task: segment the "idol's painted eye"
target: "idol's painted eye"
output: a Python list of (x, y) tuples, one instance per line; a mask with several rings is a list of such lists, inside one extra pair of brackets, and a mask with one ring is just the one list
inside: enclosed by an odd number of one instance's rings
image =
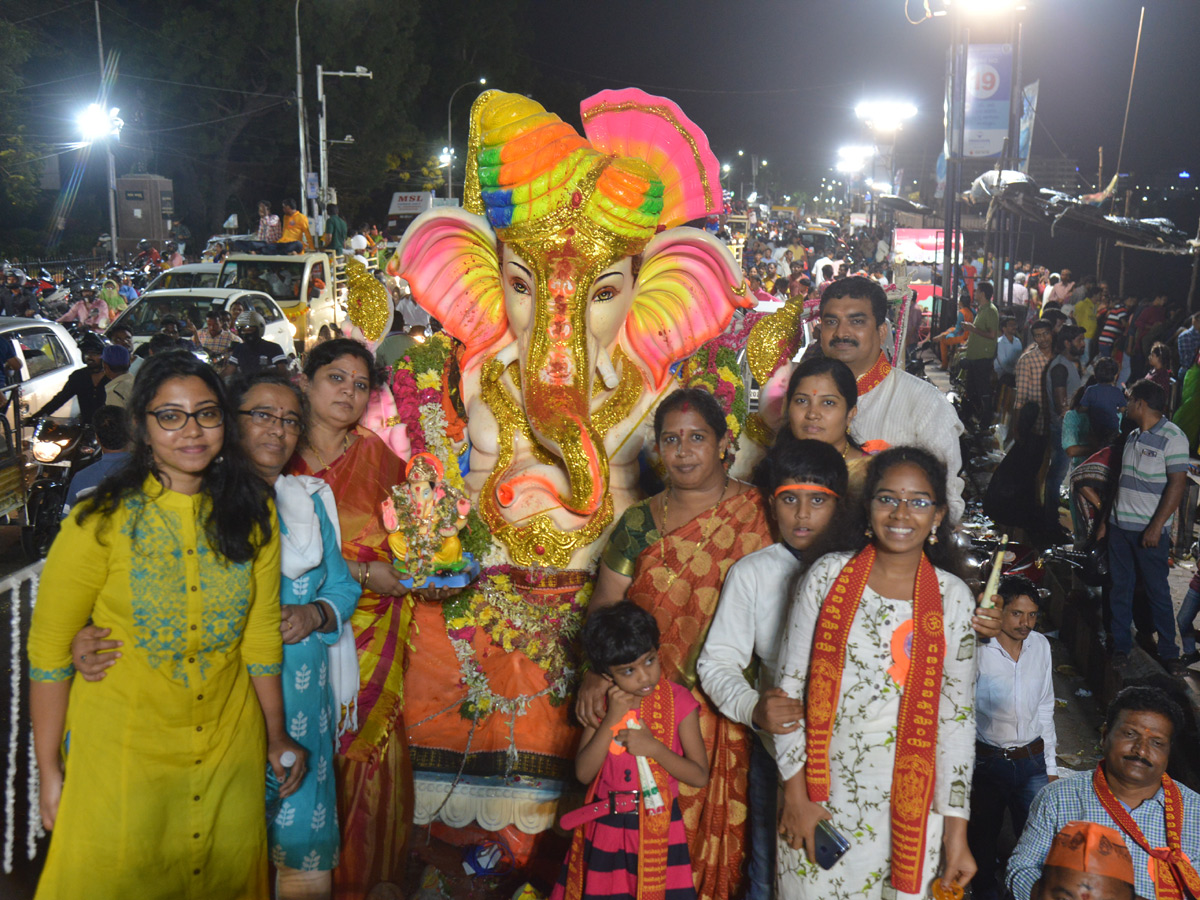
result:
[(517, 277), (510, 278), (510, 285), (515, 292), (521, 294), (530, 294), (530, 289), (528, 285), (524, 280)]
[(593, 297), (593, 302), (606, 302), (614, 299), (617, 295), (616, 289), (611, 287), (605, 287), (596, 292), (596, 293)]

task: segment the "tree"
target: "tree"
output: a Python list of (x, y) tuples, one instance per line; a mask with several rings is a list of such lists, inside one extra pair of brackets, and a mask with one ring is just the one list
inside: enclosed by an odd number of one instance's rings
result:
[(42, 161), (49, 152), (43, 143), (30, 139), (24, 119), (26, 106), (21, 93), (25, 83), (19, 71), (28, 58), (29, 33), (0, 19), (0, 208), (19, 213), (31, 210), (38, 201), (43, 168)]

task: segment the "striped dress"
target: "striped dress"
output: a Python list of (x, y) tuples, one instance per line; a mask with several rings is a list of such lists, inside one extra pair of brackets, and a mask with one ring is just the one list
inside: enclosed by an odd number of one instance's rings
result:
[[(609, 814), (585, 826), (583, 849), (583, 900), (612, 900), (637, 897), (637, 878), (639, 845), (638, 814)], [(678, 782), (669, 776), (669, 790), (671, 798), (671, 820), (669, 829), (665, 900), (696, 900), (687, 836), (678, 801)], [(597, 778), (595, 799), (604, 799), (613, 791), (637, 790), (639, 783), (635, 757), (628, 753), (614, 754), (609, 752)], [(687, 689), (669, 682), (674, 696), (676, 731), (670, 748), (677, 754), (683, 755), (678, 726), (694, 711), (699, 710), (699, 704)], [(549, 900), (563, 900), (566, 894), (567, 878), (572, 861), (568, 858)]]

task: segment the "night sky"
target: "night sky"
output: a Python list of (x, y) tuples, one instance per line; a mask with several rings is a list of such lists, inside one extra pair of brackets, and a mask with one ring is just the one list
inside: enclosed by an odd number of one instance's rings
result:
[[(588, 91), (631, 85), (672, 98), (707, 132), (719, 160), (730, 161), (740, 148), (778, 164), (785, 183), (807, 170), (832, 166), (838, 145), (861, 142), (869, 136), (852, 112), (860, 98), (880, 96), (909, 100), (921, 111), (900, 136), (899, 154), (940, 149), (945, 51), (951, 36), (950, 17), (930, 19), (916, 26), (906, 23), (903, 0), (765, 0), (738, 3), (695, 0), (684, 2), (534, 0), (531, 7), (538, 34), (522, 51), (547, 72), (583, 83)], [(1105, 180), (1115, 168), (1141, 5), (1123, 0), (1031, 0), (1023, 16), (1024, 83), (1041, 78), (1038, 116), (1046, 127), (1035, 129), (1033, 156), (1059, 155), (1047, 134), (1094, 179), (1098, 146), (1104, 146)], [(1122, 171), (1148, 176), (1168, 168), (1200, 167), (1200, 72), (1196, 41), (1200, 31), (1200, 3), (1195, 0), (1153, 0), (1147, 6)], [(972, 33), (1002, 43), (1004, 30), (984, 35), (982, 21)], [(920, 0), (909, 0), (909, 15), (921, 17)], [(575, 110), (554, 110), (577, 120)]]

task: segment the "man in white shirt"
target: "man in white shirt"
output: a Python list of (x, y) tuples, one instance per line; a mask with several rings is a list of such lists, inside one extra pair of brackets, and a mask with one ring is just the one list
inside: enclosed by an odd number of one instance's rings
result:
[(1004, 290), (998, 305), (1002, 308), (1012, 305), (1013, 309), (1026, 309), (1029, 304), (1029, 292), (1026, 286), (1027, 277), (1024, 272), (1019, 272), (1012, 278), (1011, 293), (1011, 304), (1009, 302), (1009, 286), (1006, 280)]
[(812, 264), (810, 272), (814, 285), (814, 290), (820, 291), (823, 286), (831, 277), (824, 272), (825, 267), (829, 267), (836, 273), (836, 267), (831, 258), (826, 255), (823, 255)]
[(820, 298), (821, 352), (847, 364), (855, 375), (858, 387), (857, 412), (850, 430), (858, 442), (881, 440), (892, 446), (915, 445), (933, 452), (947, 467), (947, 489), (951, 520), (957, 524), (964, 510), (959, 438), (964, 428), (952, 405), (934, 385), (892, 366), (882, 350), (889, 329), (887, 295), (876, 282), (860, 275), (834, 281)]
[(1013, 831), (1019, 835), (1024, 827), (1030, 806), (1039, 789), (1057, 778), (1051, 648), (1047, 639), (1033, 629), (1038, 618), (1037, 589), (1026, 577), (1009, 575), (1000, 580), (998, 593), (1003, 601), (1000, 635), (979, 647), (976, 683), (976, 757), (967, 840), (979, 868), (973, 883), (975, 900), (999, 900), (997, 844), (1006, 808), (1011, 816)]

